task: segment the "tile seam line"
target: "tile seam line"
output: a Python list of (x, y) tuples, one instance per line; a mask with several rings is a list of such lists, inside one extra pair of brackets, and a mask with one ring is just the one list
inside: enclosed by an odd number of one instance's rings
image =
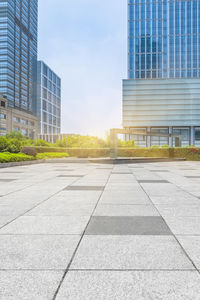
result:
[[(4, 228), (6, 226), (17, 220), (19, 218), (25, 215), (30, 212), (32, 212), (30, 211), (36, 208), (50, 199), (60, 193), (63, 189), (62, 189), (58, 191), (46, 199), (41, 201), (41, 202), (29, 209), (23, 213), (19, 215), (15, 218), (1, 227), (0, 226), (0, 230)], [(70, 184), (73, 184), (79, 180), (81, 179), (79, 177), (77, 180), (77, 178)], [(42, 182), (48, 181), (46, 180), (50, 180), (48, 179), (43, 181)]]
[(56, 300), (57, 296), (64, 281), (69, 271), (71, 265), (75, 256), (82, 241), (88, 226), (96, 209), (103, 194), (111, 176), (111, 174), (108, 174), (108, 175), (105, 186), (104, 187), (100, 195), (99, 196), (98, 200), (93, 210), (88, 222), (87, 223), (79, 241), (76, 248), (75, 249), (70, 261), (65, 271), (57, 288), (52, 299), (52, 300)]
[[(150, 201), (157, 211), (159, 215), (165, 222), (169, 228), (172, 233), (172, 235), (182, 250), (185, 255), (191, 263), (200, 276), (200, 271), (195, 264), (186, 251), (181, 244), (176, 236), (171, 230), (164, 218), (161, 214), (157, 207), (156, 206), (153, 202), (150, 197), (145, 190), (141, 184), (139, 183), (140, 186), (149, 199)], [(134, 173), (133, 176), (135, 177)]]
[[(197, 270), (195, 269), (69, 269), (68, 272), (195, 272), (196, 274)], [(66, 270), (64, 269), (35, 269), (29, 268), (31, 269), (20, 268), (22, 269), (0, 269), (0, 272), (29, 272), (27, 271), (34, 272), (63, 272)]]

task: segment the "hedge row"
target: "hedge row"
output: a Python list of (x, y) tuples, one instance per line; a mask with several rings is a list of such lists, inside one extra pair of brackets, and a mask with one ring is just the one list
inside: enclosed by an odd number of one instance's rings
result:
[(16, 154), (6, 152), (4, 153), (0, 153), (0, 163), (16, 162), (27, 161), (31, 161), (35, 159), (34, 157), (30, 156), (20, 153)]
[[(200, 148), (130, 148), (132, 149), (126, 148), (118, 148), (118, 157), (146, 157), (169, 158), (167, 157), (174, 158), (185, 158), (189, 160), (200, 160)], [(89, 157), (93, 158), (104, 157), (110, 157), (110, 148), (89, 149), (71, 148), (64, 149), (66, 148), (52, 147), (32, 147), (32, 149), (36, 149), (36, 153), (47, 153), (45, 152), (52, 153), (68, 153), (70, 157), (88, 158)]]

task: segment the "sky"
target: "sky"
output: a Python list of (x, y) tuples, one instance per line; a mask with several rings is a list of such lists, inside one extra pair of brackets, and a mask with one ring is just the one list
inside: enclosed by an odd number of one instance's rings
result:
[(111, 128), (120, 128), (122, 121), (122, 79), (127, 77), (127, 0), (39, 0), (39, 28), (38, 45), (39, 51), (38, 59), (42, 60), (60, 76), (62, 80), (62, 133), (73, 133), (103, 136)]

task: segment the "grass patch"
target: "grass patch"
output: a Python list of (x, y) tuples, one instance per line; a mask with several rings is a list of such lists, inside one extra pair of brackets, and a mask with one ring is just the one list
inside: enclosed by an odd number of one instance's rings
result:
[(20, 153), (16, 154), (7, 152), (3, 153), (0, 153), (0, 163), (18, 162), (25, 161), (31, 161), (36, 159), (32, 156), (30, 156)]
[(45, 153), (41, 153), (37, 154), (36, 158), (39, 160), (46, 159), (62, 158), (70, 157), (69, 156), (69, 154), (65, 153), (59, 153), (47, 152)]

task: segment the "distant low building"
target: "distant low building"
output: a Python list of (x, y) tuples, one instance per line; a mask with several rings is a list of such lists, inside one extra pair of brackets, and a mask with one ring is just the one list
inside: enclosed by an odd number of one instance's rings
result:
[(61, 130), (61, 79), (42, 61), (38, 61), (37, 68), (37, 94), (36, 113), (38, 118), (39, 128), (39, 133), (43, 135), (50, 135), (48, 136), (60, 134)]
[(38, 125), (37, 118), (33, 115), (22, 110), (16, 109), (13, 108), (8, 106), (8, 102), (6, 98), (0, 97), (0, 136), (4, 136), (7, 133), (11, 131), (19, 131), (26, 136), (33, 139), (37, 138), (38, 132)]

